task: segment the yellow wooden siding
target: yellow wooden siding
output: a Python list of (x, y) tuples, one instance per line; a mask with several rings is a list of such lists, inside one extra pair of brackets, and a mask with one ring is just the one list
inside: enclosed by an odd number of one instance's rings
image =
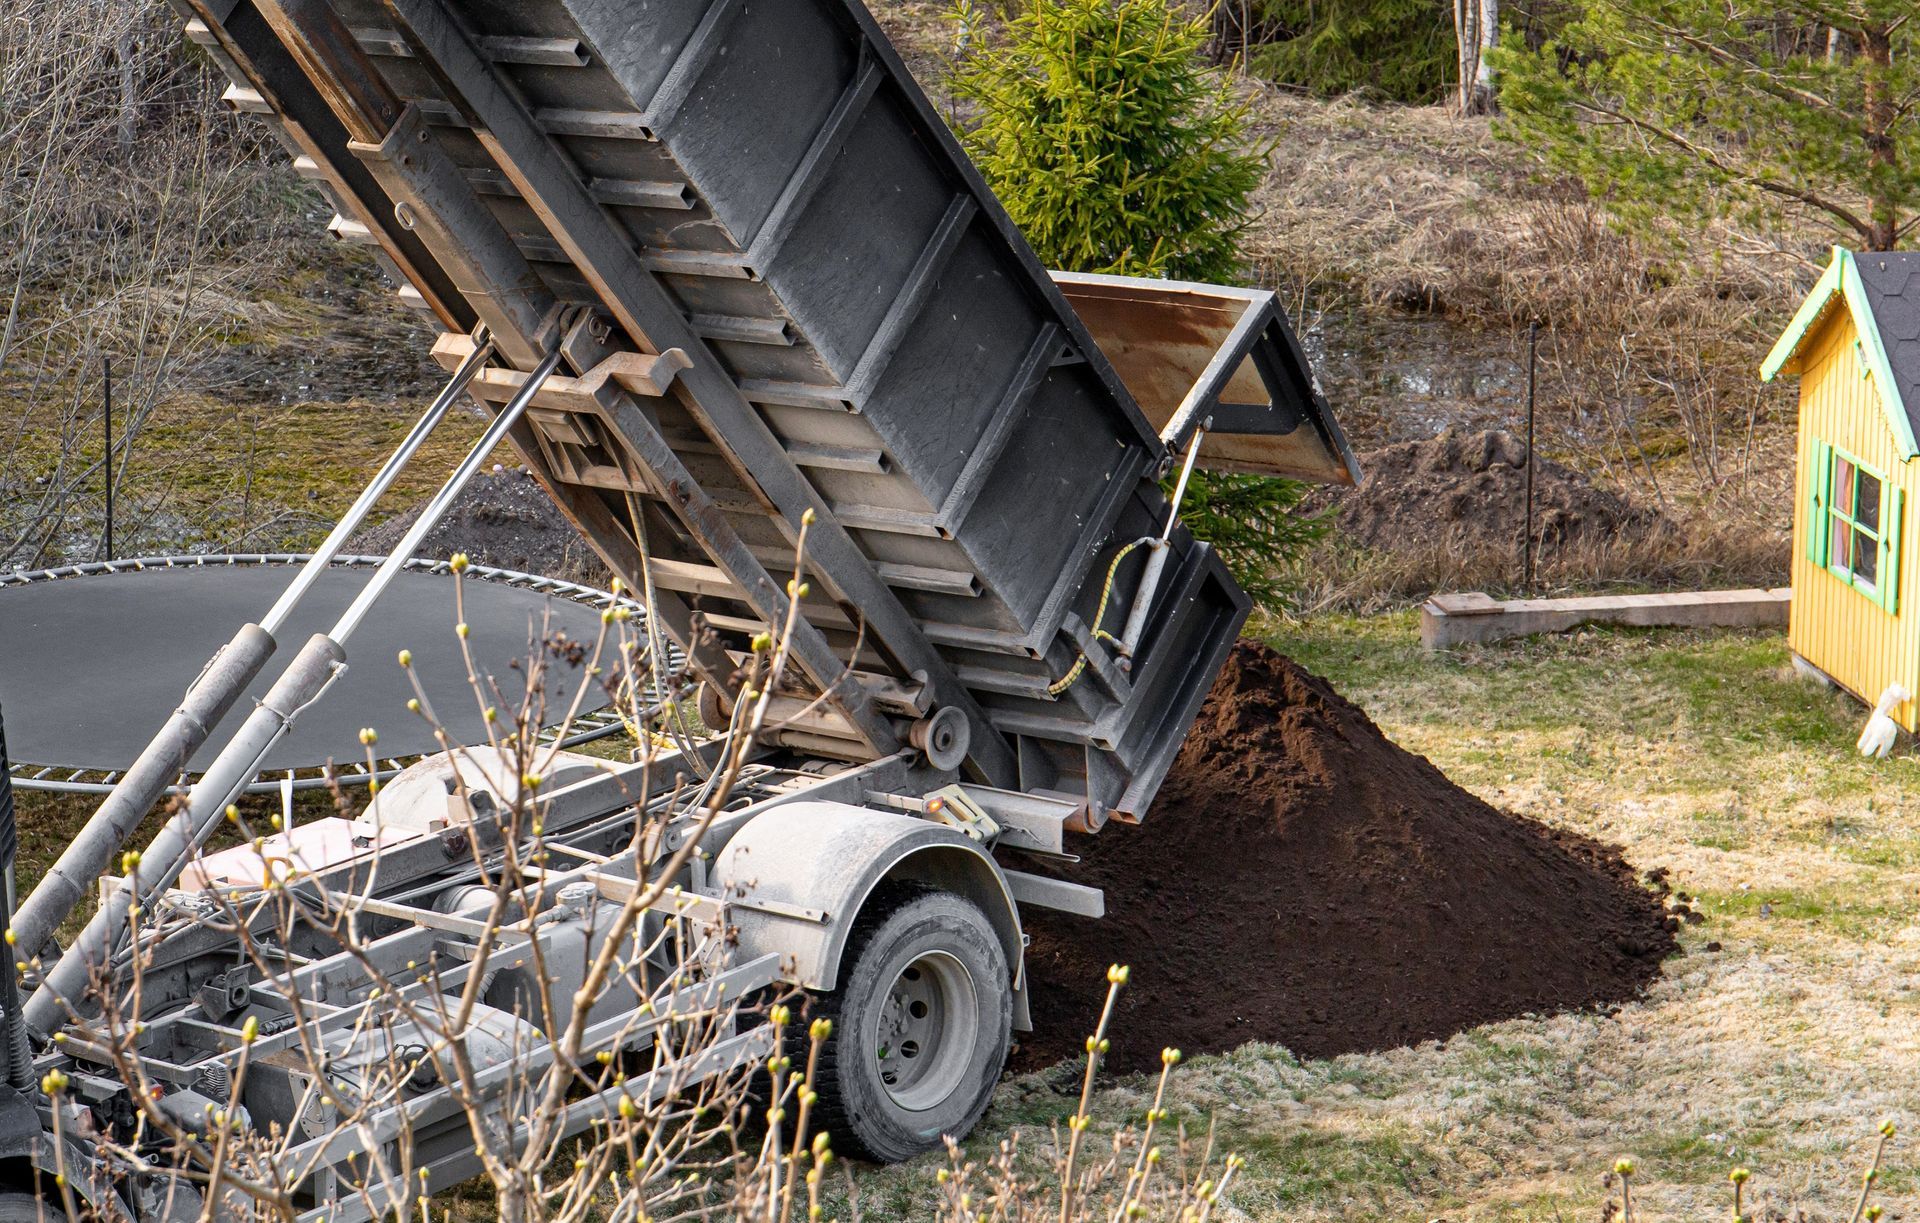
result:
[[(1809, 339), (1802, 363), (1801, 404), (1797, 444), (1791, 604), (1789, 641), (1795, 652), (1868, 703), (1875, 702), (1888, 684), (1897, 681), (1911, 692), (1920, 692), (1920, 610), (1914, 608), (1916, 539), (1912, 524), (1916, 511), (1916, 466), (1901, 460), (1874, 381), (1863, 376), (1850, 315), (1842, 309)], [(1892, 614), (1808, 558), (1808, 532), (1819, 525), (1809, 522), (1816, 438), (1851, 455), (1905, 491), (1899, 564), (1897, 614)], [(1910, 731), (1915, 730), (1916, 702), (1908, 701), (1893, 716)]]

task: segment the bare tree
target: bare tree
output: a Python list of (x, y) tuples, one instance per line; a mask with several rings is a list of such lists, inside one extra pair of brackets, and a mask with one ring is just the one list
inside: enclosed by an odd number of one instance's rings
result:
[[(211, 259), (213, 250), (257, 224), (242, 201), (262, 174), (257, 133), (242, 129), (218, 107), (218, 84), (201, 67), (170, 54), (179, 41), (172, 15), (162, 6), (83, 0), (39, 0), (0, 11), (0, 325), (0, 558), (0, 566), (36, 565), (92, 553), (105, 482), (123, 480), (130, 453), (157, 406), (185, 387), (184, 375), (231, 321), (222, 285), (244, 271)], [(113, 454), (101, 443), (100, 359), (114, 358), (117, 408)]]

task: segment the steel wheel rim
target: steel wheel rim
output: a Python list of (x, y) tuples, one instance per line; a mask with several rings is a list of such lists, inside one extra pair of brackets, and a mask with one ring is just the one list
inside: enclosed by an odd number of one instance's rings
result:
[(899, 969), (882, 1000), (874, 1046), (881, 1086), (895, 1105), (910, 1112), (928, 1111), (944, 1101), (964, 1082), (981, 1023), (979, 1004), (970, 973), (956, 956), (938, 950), (921, 953)]

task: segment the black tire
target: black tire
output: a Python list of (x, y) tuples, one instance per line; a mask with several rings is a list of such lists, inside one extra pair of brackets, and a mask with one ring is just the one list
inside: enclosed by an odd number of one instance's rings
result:
[(0, 1223), (64, 1223), (67, 1218), (64, 1207), (56, 1195), (44, 1203), (31, 1193), (13, 1192), (0, 1193)]
[(939, 1146), (945, 1136), (964, 1137), (985, 1111), (1008, 1054), (1012, 1012), (1011, 970), (993, 926), (977, 905), (953, 893), (916, 886), (890, 886), (867, 901), (849, 939), (836, 991), (815, 996), (812, 1014), (832, 1020), (833, 1031), (820, 1052), (815, 1117), (838, 1153), (880, 1162), (898, 1162)]

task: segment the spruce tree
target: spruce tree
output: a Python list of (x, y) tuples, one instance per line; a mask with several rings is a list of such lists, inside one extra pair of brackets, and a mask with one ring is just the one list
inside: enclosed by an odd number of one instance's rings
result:
[(1321, 96), (1365, 92), (1393, 101), (1417, 104), (1434, 102), (1444, 94), (1457, 59), (1447, 0), (1260, 0), (1250, 11), (1276, 29), (1278, 34), (1247, 47), (1245, 54), (1250, 69), (1265, 78), (1306, 87)]
[[(1166, 0), (1033, 0), (996, 39), (974, 39), (954, 66), (952, 93), (974, 119), (959, 132), (967, 150), (1043, 262), (1062, 270), (1229, 282), (1242, 270), (1237, 243), (1250, 221), (1250, 197), (1264, 174), (1265, 156), (1246, 142), (1246, 108), (1201, 58), (1208, 33), (1206, 18), (1183, 13)], [(1196, 471), (1182, 515), (1193, 532), (1214, 544), (1242, 584), (1257, 597), (1274, 594), (1273, 570), (1314, 536), (1314, 527), (1291, 514), (1304, 492), (1296, 482)], [(985, 15), (965, 3), (956, 13), (964, 32), (981, 28)]]
[[(1208, 71), (1199, 55), (1209, 34), (1204, 20), (1181, 13), (1163, 0), (1036, 0), (1008, 23), (1004, 39), (977, 43), (956, 65), (953, 94), (977, 111), (977, 121), (962, 132), (963, 142), (1001, 201), (1044, 261), (1062, 269), (1224, 281), (1239, 272), (1238, 240), (1248, 224), (1249, 198), (1264, 173), (1264, 157), (1244, 147), (1245, 107), (1232, 98), (1229, 84)], [(960, 19), (972, 28), (982, 23), (978, 11), (963, 7)]]

